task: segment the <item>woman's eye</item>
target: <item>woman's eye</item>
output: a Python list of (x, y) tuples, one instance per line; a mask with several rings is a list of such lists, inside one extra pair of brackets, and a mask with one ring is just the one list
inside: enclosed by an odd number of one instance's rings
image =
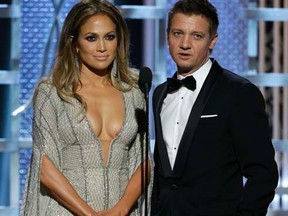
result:
[(107, 39), (105, 40), (110, 40), (111, 41), (115, 39), (117, 37), (113, 34), (109, 35), (108, 34), (105, 38)]
[(85, 40), (91, 41), (95, 41), (96, 40), (95, 36), (89, 36), (85, 38), (87, 39)]

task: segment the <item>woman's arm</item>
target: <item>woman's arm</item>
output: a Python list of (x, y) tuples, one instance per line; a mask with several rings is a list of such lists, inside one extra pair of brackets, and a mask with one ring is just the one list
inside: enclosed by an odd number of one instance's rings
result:
[(46, 187), (54, 198), (66, 208), (73, 213), (79, 216), (94, 216), (98, 215), (77, 193), (67, 179), (54, 165), (48, 158), (47, 156), (43, 156), (42, 159), (41, 172), (40, 181), (42, 185)]

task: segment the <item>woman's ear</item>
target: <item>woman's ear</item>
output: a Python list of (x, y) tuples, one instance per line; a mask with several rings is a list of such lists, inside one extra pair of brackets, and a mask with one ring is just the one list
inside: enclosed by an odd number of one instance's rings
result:
[(71, 43), (73, 41), (74, 37), (72, 34), (69, 38), (70, 40)]
[[(74, 48), (76, 53), (78, 54), (79, 53), (79, 49), (74, 43), (75, 47)], [(71, 45), (74, 38), (74, 36), (72, 34), (70, 37), (70, 41)]]

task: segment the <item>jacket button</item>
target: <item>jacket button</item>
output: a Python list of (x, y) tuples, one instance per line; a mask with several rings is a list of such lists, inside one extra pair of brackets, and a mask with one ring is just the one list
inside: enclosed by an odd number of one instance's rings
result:
[(178, 186), (176, 184), (172, 184), (171, 187), (172, 190), (177, 190), (178, 188)]

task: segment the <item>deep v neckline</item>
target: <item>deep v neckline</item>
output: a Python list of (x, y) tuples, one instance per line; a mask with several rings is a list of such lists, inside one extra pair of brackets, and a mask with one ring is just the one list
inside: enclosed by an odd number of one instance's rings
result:
[(113, 138), (112, 138), (110, 143), (109, 146), (108, 154), (106, 164), (104, 162), (104, 156), (101, 144), (101, 141), (94, 131), (92, 127), (92, 125), (86, 113), (84, 113), (84, 120), (85, 120), (90, 132), (95, 139), (97, 144), (97, 148), (99, 149), (99, 156), (101, 159), (103, 167), (107, 169), (109, 166), (110, 162), (111, 150), (112, 152), (114, 142), (120, 137), (123, 132), (124, 131), (127, 120), (127, 114), (126, 101), (126, 97), (124, 92), (121, 92), (124, 108), (124, 115), (122, 125), (120, 130), (118, 134)]

